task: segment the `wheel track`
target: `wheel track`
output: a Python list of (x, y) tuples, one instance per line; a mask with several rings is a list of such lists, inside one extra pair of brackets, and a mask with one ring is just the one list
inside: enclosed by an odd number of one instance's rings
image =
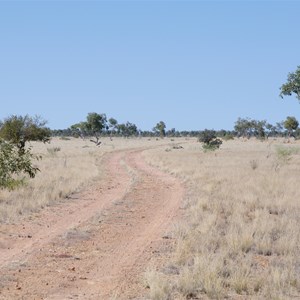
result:
[[(1, 252), (0, 258), (1, 268), (0, 276), (7, 279), (0, 281), (1, 287), (0, 299), (109, 299), (113, 294), (118, 299), (132, 299), (143, 294), (145, 290), (140, 281), (141, 275), (153, 257), (153, 253), (158, 249), (165, 232), (178, 212), (183, 195), (183, 188), (178, 180), (146, 164), (142, 158), (142, 150), (129, 150), (113, 153), (105, 159), (107, 177), (101, 184), (86, 192), (76, 196), (80, 197), (73, 203), (63, 205), (59, 208), (61, 215), (55, 217), (55, 209), (50, 208), (48, 219), (53, 225), (51, 232), (43, 225), (30, 240), (22, 243), (15, 243), (12, 252)], [(71, 221), (63, 216), (72, 210)]]

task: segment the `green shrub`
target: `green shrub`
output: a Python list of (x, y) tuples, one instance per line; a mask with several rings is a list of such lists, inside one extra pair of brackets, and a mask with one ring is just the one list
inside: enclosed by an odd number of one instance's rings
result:
[(200, 134), (198, 138), (198, 141), (203, 143), (203, 146), (202, 146), (205, 151), (213, 151), (220, 148), (222, 141), (221, 139), (217, 138), (216, 133), (214, 130), (209, 130), (205, 129), (204, 131), (200, 132)]
[(39, 169), (32, 165), (32, 158), (40, 158), (33, 155), (30, 148), (21, 150), (18, 147), (10, 143), (0, 139), (0, 188), (4, 188), (13, 189), (24, 183), (25, 176), (18, 178), (19, 175), (27, 175), (31, 178), (34, 178)]

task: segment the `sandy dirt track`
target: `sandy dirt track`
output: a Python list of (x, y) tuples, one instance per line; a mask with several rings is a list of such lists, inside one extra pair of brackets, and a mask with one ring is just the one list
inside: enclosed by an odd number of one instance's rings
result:
[(74, 194), (66, 201), (56, 206), (46, 208), (29, 220), (15, 225), (0, 225), (0, 299), (113, 299), (142, 299), (146, 291), (141, 279), (143, 273), (152, 260), (158, 260), (157, 256), (165, 240), (164, 236), (178, 212), (183, 196), (183, 188), (179, 180), (146, 164), (142, 157), (142, 150), (126, 150), (107, 154), (103, 161), (105, 165), (105, 175), (102, 180), (91, 188), (78, 194)]

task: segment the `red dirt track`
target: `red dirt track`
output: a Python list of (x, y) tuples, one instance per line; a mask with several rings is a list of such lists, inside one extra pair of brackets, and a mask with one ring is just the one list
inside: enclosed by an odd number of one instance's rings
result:
[(125, 150), (108, 154), (103, 161), (105, 165), (105, 176), (94, 186), (78, 194), (74, 194), (67, 200), (55, 206), (49, 207), (20, 224), (0, 225), (0, 299), (58, 299), (141, 299), (147, 292), (142, 282), (143, 273), (152, 261), (155, 265), (156, 254), (164, 242), (163, 237), (178, 213), (183, 196), (183, 188), (179, 180), (152, 167), (145, 163), (141, 155), (143, 150)]

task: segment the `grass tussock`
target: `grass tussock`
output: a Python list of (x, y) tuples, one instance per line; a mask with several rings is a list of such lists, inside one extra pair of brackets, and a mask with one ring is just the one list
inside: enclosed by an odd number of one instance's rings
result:
[[(221, 150), (216, 153), (203, 153), (197, 143), (187, 144), (181, 152), (166, 152), (162, 150), (149, 150), (144, 157), (151, 163), (179, 177), (184, 181), (187, 188), (186, 203), (186, 217), (182, 224), (176, 226), (174, 234), (178, 240), (171, 263), (179, 270), (178, 274), (165, 275), (169, 285), (173, 287), (168, 291), (170, 299), (220, 299), (240, 297), (252, 299), (288, 299), (300, 297), (300, 202), (300, 190), (298, 186), (300, 175), (300, 156), (297, 146), (286, 147), (280, 141), (263, 142), (251, 141), (231, 141), (224, 144)], [(154, 299), (155, 284), (150, 285), (151, 293), (150, 298)]]

